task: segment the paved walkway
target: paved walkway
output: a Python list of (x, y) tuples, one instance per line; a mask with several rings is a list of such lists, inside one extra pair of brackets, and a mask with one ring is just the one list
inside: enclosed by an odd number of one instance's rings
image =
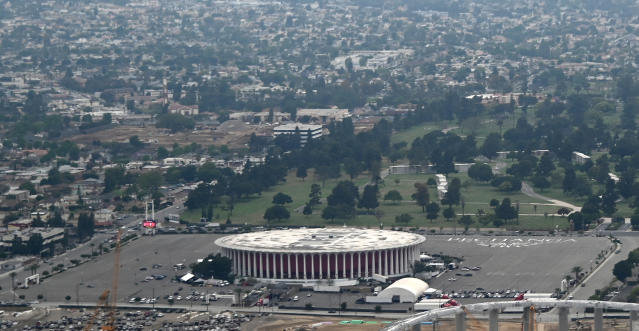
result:
[(532, 187), (525, 182), (522, 181), (522, 185), (521, 192), (529, 197), (548, 201), (557, 206), (569, 208), (573, 211), (580, 211), (581, 207), (576, 206), (567, 202), (550, 198), (539, 194), (534, 191)]

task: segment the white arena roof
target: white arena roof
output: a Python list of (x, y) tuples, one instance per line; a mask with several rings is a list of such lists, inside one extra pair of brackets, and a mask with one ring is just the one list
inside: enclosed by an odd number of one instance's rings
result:
[(216, 240), (215, 244), (220, 247), (243, 250), (284, 253), (291, 252), (309, 253), (320, 252), (341, 252), (358, 251), (381, 250), (416, 245), (425, 241), (424, 237), (420, 235), (406, 232), (371, 229), (341, 228), (313, 228), (311, 229), (300, 229), (278, 230), (240, 234), (223, 237)]

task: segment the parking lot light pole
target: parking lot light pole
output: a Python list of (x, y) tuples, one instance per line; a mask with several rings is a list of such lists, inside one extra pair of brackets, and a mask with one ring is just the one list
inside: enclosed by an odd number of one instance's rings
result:
[(76, 307), (79, 308), (79, 291), (80, 283), (76, 284)]

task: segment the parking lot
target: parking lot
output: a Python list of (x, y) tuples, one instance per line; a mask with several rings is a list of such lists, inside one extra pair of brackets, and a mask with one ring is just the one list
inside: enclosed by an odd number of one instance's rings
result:
[[(560, 286), (561, 279), (570, 272), (573, 266), (579, 265), (586, 271), (590, 269), (590, 262), (600, 252), (611, 245), (607, 238), (581, 237), (491, 237), (429, 236), (420, 249), (428, 254), (442, 254), (464, 258), (460, 268), (480, 266), (480, 270), (453, 270), (429, 281), (430, 285), (447, 293), (460, 292), (482, 288), (489, 291), (507, 291), (531, 290), (535, 292), (551, 292)], [(170, 295), (176, 305), (201, 305), (207, 294), (233, 295), (233, 287), (193, 287), (175, 281), (175, 277), (182, 275), (189, 270), (174, 270), (173, 265), (180, 263), (187, 265), (198, 259), (218, 250), (213, 242), (221, 235), (207, 234), (191, 234), (187, 235), (161, 235), (153, 237), (143, 237), (123, 247), (120, 259), (121, 270), (119, 277), (118, 301), (124, 303), (139, 303), (134, 298), (142, 299), (152, 305), (151, 298), (158, 298), (155, 304), (168, 304)], [(16, 296), (24, 295), (27, 302), (34, 300), (53, 302), (95, 302), (103, 291), (110, 288), (113, 275), (113, 252), (45, 280), (43, 284), (16, 290)], [(286, 305), (302, 308), (309, 302), (315, 307), (338, 307), (340, 302), (347, 302), (349, 308), (365, 308), (369, 306), (356, 303), (357, 299), (371, 294), (369, 289), (363, 289), (357, 293), (345, 292), (340, 299), (334, 294), (315, 293), (308, 297), (306, 292), (300, 294), (297, 302), (285, 302)], [(2, 285), (3, 291), (0, 299), (9, 303), (12, 299), (6, 279)], [(230, 307), (231, 299), (225, 298), (210, 303), (214, 305)], [(52, 266), (41, 265), (40, 272)], [(397, 305), (394, 309), (406, 309)]]
[[(472, 290), (481, 287), (488, 291), (507, 290), (529, 290), (540, 293), (551, 292), (560, 287), (560, 283), (565, 275), (573, 275), (570, 270), (575, 266), (581, 266), (583, 271), (589, 271), (597, 255), (603, 250), (612, 247), (610, 242), (607, 238), (585, 237), (478, 237), (453, 236), (428, 236), (421, 250), (429, 254), (442, 254), (464, 258), (459, 269), (449, 271), (430, 281), (430, 285), (446, 292)], [(482, 269), (476, 271), (460, 269), (465, 267), (470, 268), (477, 266)]]
[[(128, 303), (132, 297), (147, 298), (160, 297), (163, 303), (168, 303), (164, 298), (170, 295), (181, 296), (180, 304), (189, 304), (183, 301), (187, 296), (193, 296), (190, 286), (174, 281), (175, 277), (185, 273), (189, 270), (174, 270), (173, 265), (181, 263), (187, 266), (199, 258), (205, 257), (212, 252), (217, 252), (217, 247), (212, 243), (220, 235), (208, 234), (192, 234), (190, 235), (164, 235), (152, 237), (143, 237), (122, 247), (120, 259), (120, 267), (118, 290), (118, 301)], [(25, 301), (36, 300), (38, 294), (42, 295), (44, 301), (63, 302), (69, 295), (71, 299), (69, 303), (82, 302), (95, 302), (103, 291), (111, 288), (111, 281), (113, 276), (114, 254), (110, 253), (44, 280), (44, 284), (33, 286), (28, 289), (20, 289), (16, 291), (18, 295), (25, 295)], [(10, 302), (12, 299), (9, 291), (4, 291), (1, 300)], [(212, 291), (217, 291), (232, 292), (228, 287), (213, 287)], [(46, 270), (47, 266), (42, 264), (39, 271)], [(153, 275), (165, 277), (157, 280)]]
[[(240, 330), (240, 324), (249, 322), (252, 316), (230, 312), (214, 313), (203, 312), (193, 313), (164, 313), (156, 311), (121, 311), (116, 313), (114, 322), (116, 330), (138, 330), (149, 329), (158, 330), (207, 329)], [(92, 310), (81, 311), (56, 309), (52, 310), (36, 309), (23, 312), (8, 314), (0, 320), (0, 328), (4, 329), (37, 330), (83, 330), (94, 314)], [(108, 319), (106, 314), (102, 313), (95, 316), (94, 326), (104, 325)]]

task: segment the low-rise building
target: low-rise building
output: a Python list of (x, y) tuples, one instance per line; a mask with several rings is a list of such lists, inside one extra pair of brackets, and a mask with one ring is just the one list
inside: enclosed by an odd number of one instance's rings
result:
[(325, 124), (334, 121), (341, 121), (346, 118), (350, 117), (351, 115), (347, 109), (327, 108), (329, 109), (298, 109), (296, 115), (298, 119), (305, 122), (309, 122)]
[(589, 159), (590, 161), (591, 157), (587, 155), (580, 152), (574, 151), (573, 150), (572, 157), (572, 162), (580, 165), (585, 164)]
[(285, 134), (289, 135), (294, 134), (300, 134), (300, 142), (303, 146), (308, 140), (318, 138), (322, 136), (322, 125), (318, 125), (297, 123), (291, 123), (278, 126), (273, 129), (273, 133), (275, 137)]

